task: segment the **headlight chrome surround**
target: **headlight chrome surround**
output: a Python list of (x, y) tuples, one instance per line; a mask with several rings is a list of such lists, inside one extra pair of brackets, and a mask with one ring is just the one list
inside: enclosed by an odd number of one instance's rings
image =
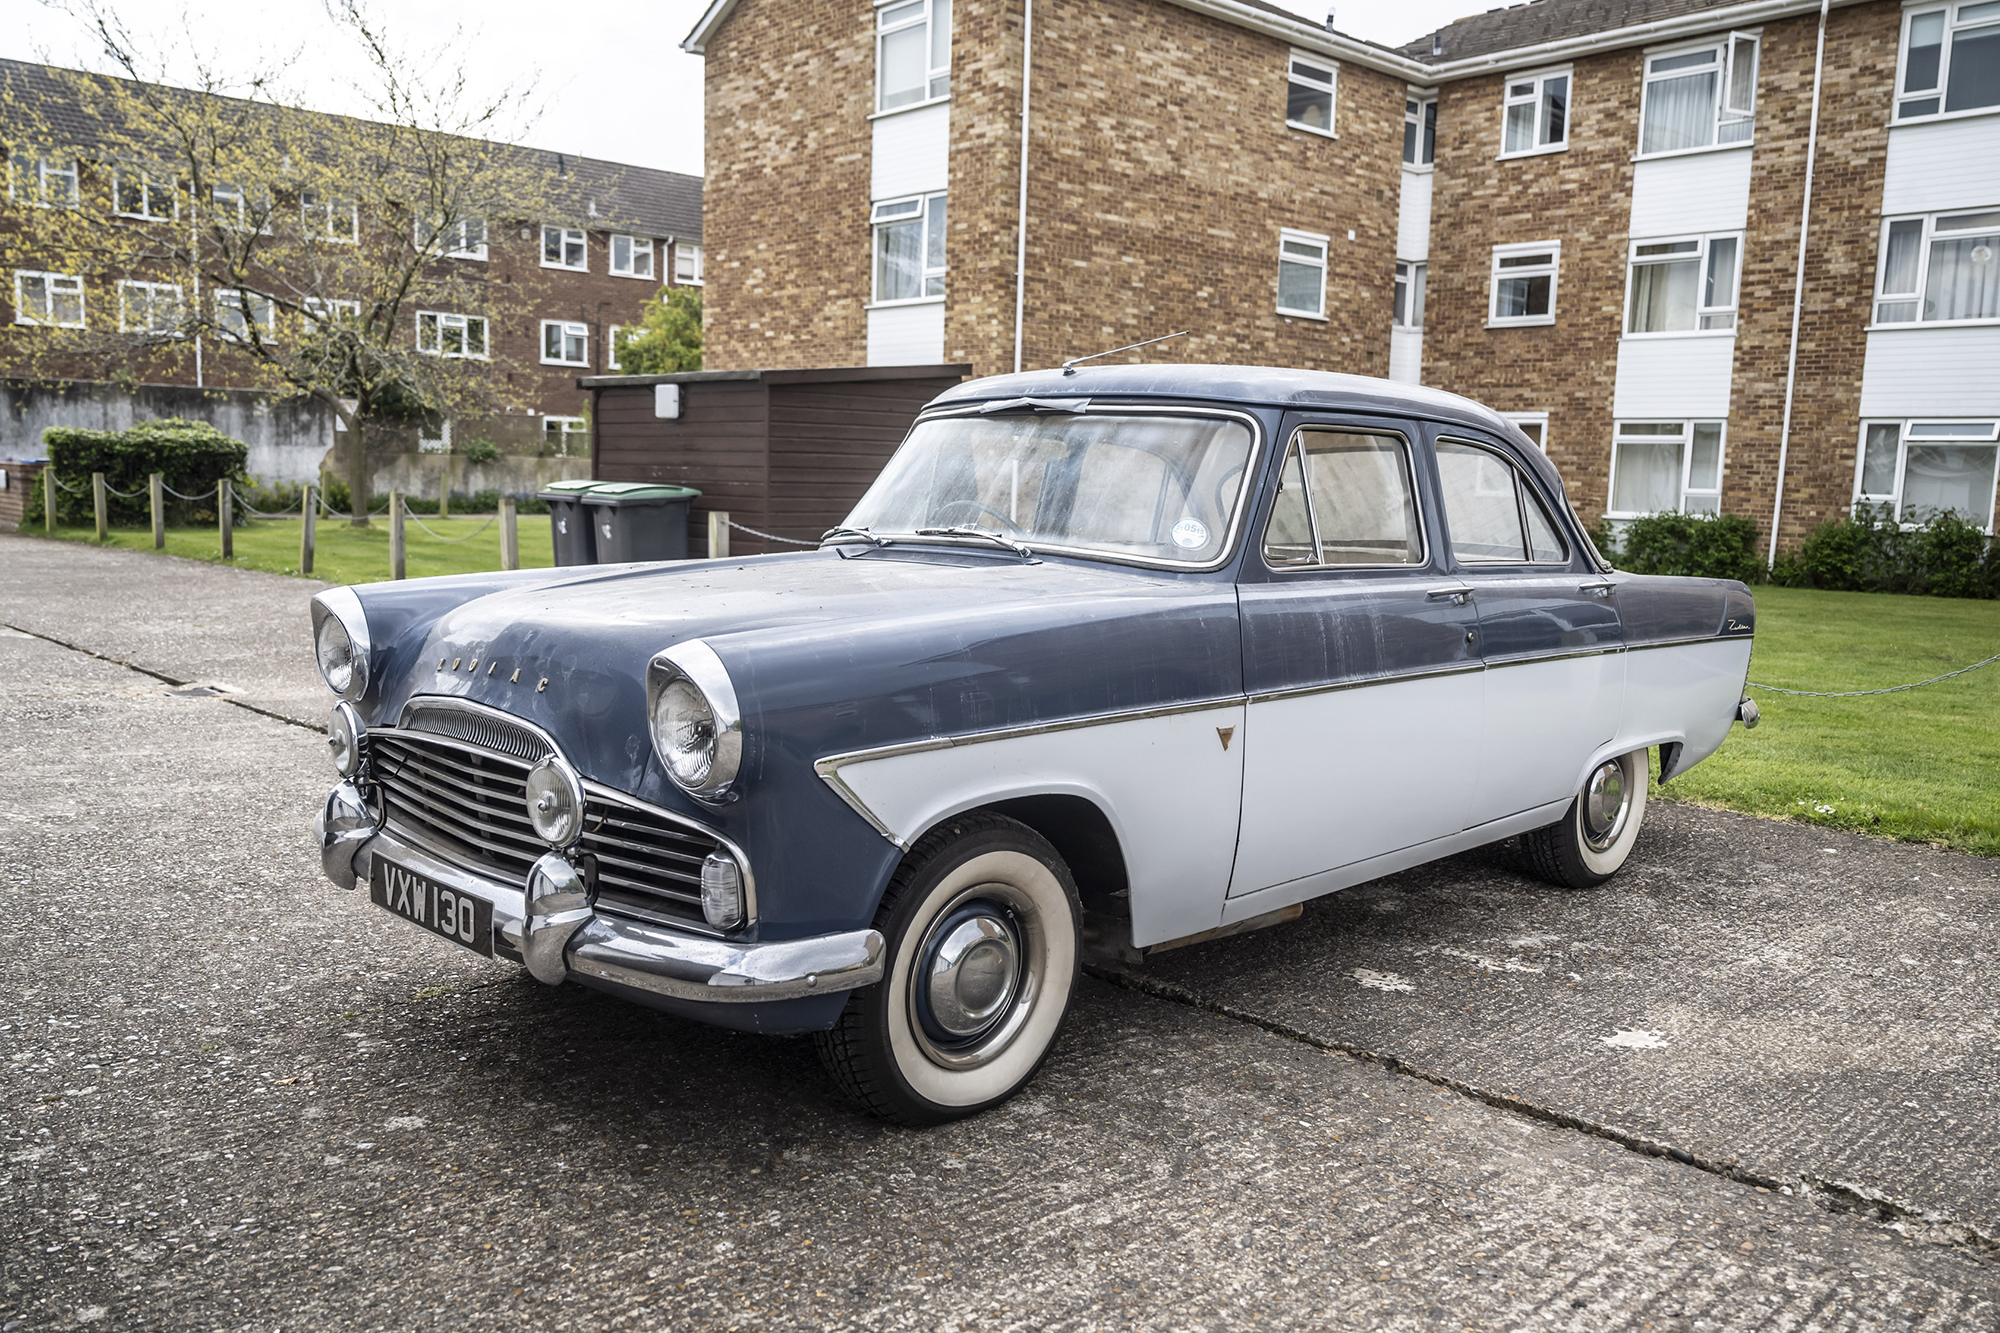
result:
[(350, 587), (338, 587), (318, 593), (312, 600), (311, 609), (316, 660), (323, 679), (341, 700), (350, 702), (361, 697), (368, 688), (371, 645), (366, 614), (356, 594)]
[(674, 782), (699, 800), (718, 803), (726, 799), (743, 763), (743, 731), (740, 709), (730, 676), (716, 652), (701, 640), (687, 640), (655, 655), (646, 671), (649, 729), (657, 756)]
[(328, 727), (328, 741), (337, 771), (342, 778), (351, 778), (361, 771), (366, 761), (368, 740), (366, 728), (357, 712), (351, 704), (344, 701), (337, 704), (331, 712)]
[(560, 756), (550, 755), (534, 765), (527, 777), (525, 787), (525, 805), (533, 831), (553, 848), (560, 850), (574, 844), (582, 832), (585, 807), (585, 797), (580, 777), (572, 766)]

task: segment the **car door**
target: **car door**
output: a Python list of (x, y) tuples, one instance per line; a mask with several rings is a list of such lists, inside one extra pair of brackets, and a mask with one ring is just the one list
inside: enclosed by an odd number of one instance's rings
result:
[(1613, 582), (1592, 568), (1579, 543), (1557, 520), (1553, 500), (1502, 444), (1469, 431), (1433, 431), (1438, 488), (1452, 570), (1472, 588), (1486, 673), (1477, 760), (1478, 777), (1467, 824), (1468, 828), (1572, 798), (1583, 764), (1616, 730), (1624, 685), (1623, 638)]
[(1291, 417), (1277, 491), (1253, 540), (1239, 585), (1246, 693), (1243, 811), (1230, 897), (1287, 884), (1311, 897), (1312, 886), (1296, 882), (1460, 830), (1472, 798), (1482, 702), (1475, 612), (1460, 581), (1445, 576), (1438, 566), (1434, 507), (1425, 502), (1422, 431), (1414, 423), (1360, 418)]

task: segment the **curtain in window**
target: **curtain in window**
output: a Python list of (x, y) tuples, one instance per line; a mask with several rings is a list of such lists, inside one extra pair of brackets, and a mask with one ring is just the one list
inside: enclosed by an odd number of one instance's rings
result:
[(1712, 70), (1654, 82), (1647, 88), (1645, 118), (1642, 130), (1642, 154), (1708, 146), (1712, 141), (1716, 112), (1716, 72)]
[(1612, 509), (1617, 512), (1630, 513), (1670, 512), (1678, 508), (1682, 444), (1677, 440), (1621, 440), (1617, 447), (1617, 466), (1614, 480)]
[(1925, 319), (1946, 320), (2000, 317), (2000, 232), (1933, 241), (1925, 297)]
[(1694, 330), (1700, 266), (1698, 261), (1690, 259), (1682, 262), (1637, 265), (1633, 272), (1630, 332), (1645, 333)]
[(1895, 424), (1872, 424), (1867, 428), (1860, 489), (1863, 495), (1887, 496), (1893, 495), (1900, 433), (1900, 427)]
[(1996, 449), (1990, 445), (1912, 445), (1908, 447), (1900, 518), (1907, 522), (1924, 522), (1940, 511), (1951, 510), (1984, 527), (1990, 520), (1994, 498)]
[(924, 226), (920, 216), (905, 223), (877, 227), (876, 232), (877, 254), (876, 299), (882, 301), (912, 299), (923, 295)]

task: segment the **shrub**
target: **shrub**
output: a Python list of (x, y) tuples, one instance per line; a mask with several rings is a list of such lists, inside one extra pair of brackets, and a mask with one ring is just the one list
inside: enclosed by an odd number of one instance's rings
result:
[(468, 441), (453, 451), (473, 465), (482, 465), (497, 461), (502, 454), (498, 445), (490, 440), (481, 438)]
[[(207, 423), (166, 418), (139, 424), (118, 433), (55, 426), (42, 432), (50, 463), (37, 482), (37, 493), (51, 472), (61, 484), (57, 489), (58, 522), (76, 527), (93, 523), (92, 473), (103, 472), (109, 489), (135, 494), (108, 497), (107, 511), (110, 523), (126, 527), (150, 524), (149, 475), (160, 471), (169, 490), (196, 497), (188, 501), (167, 494), (165, 508), (169, 523), (214, 521), (216, 485), (224, 476), (246, 486), (247, 445), (226, 436)], [(31, 512), (39, 512), (40, 493), (30, 496)]]
[(1739, 515), (1694, 515), (1663, 513), (1635, 519), (1622, 531), (1617, 560), (1619, 567), (1634, 573), (1721, 578), (1754, 582), (1762, 576), (1762, 563), (1757, 554), (1757, 528), (1752, 521)]
[(1822, 524), (1809, 533), (1797, 552), (1781, 557), (1771, 576), (1782, 585), (1826, 589), (1985, 598), (2000, 596), (2000, 548), (1976, 526), (1953, 512), (1938, 513), (1920, 527), (1906, 528), (1896, 522), (1885, 507), (1858, 506), (1851, 516)]

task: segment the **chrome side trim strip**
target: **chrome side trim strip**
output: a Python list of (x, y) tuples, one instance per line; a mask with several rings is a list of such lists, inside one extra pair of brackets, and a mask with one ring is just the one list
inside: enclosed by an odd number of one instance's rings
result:
[(1488, 669), (1496, 669), (1620, 653), (1626, 651), (1626, 646), (1621, 643), (1584, 649), (1535, 655), (1525, 655), (1488, 660)]
[(1718, 642), (1745, 642), (1754, 640), (1754, 634), (1717, 634), (1695, 635), (1637, 643), (1626, 644), (1627, 651), (1636, 651)]
[(1252, 704), (1306, 697), (1367, 687), (1480, 672), (1488, 669), (1483, 661), (1478, 661), (1388, 675), (1364, 677), (1332, 682), (1324, 682), (1256, 693), (1246, 697), (1246, 702)]

